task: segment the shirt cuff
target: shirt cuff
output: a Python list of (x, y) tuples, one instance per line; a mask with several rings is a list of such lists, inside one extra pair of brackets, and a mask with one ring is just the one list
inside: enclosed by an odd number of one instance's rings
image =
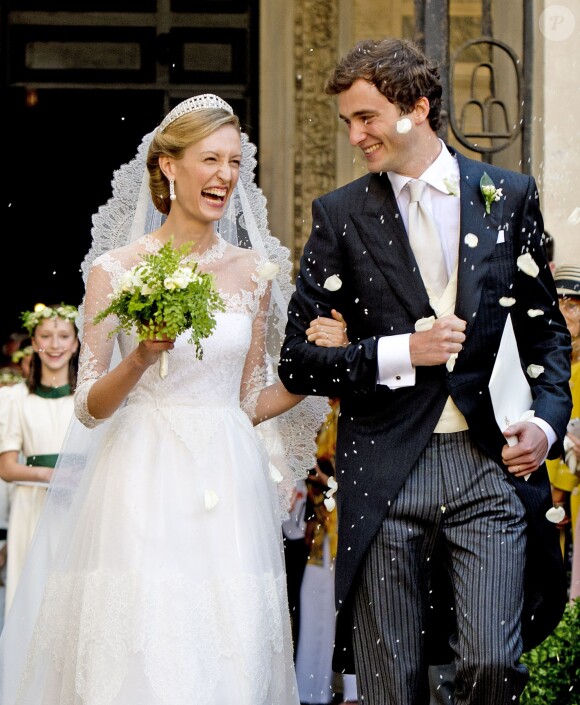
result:
[(411, 363), (409, 345), (410, 333), (390, 336), (379, 337), (377, 350), (378, 368), (378, 384), (387, 386), (392, 389), (414, 386), (415, 382), (415, 370)]
[(548, 456), (550, 449), (558, 437), (553, 429), (547, 422), (540, 418), (533, 416), (529, 421), (536, 424), (538, 426), (543, 430), (547, 438), (548, 444), (548, 451), (545, 456), (542, 460), (543, 463)]

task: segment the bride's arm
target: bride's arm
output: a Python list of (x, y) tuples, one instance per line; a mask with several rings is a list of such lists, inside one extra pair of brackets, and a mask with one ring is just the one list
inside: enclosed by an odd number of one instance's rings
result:
[(92, 321), (97, 313), (109, 304), (108, 294), (112, 291), (111, 276), (100, 263), (95, 263), (89, 273), (84, 304), (84, 317), (77, 389), (75, 396), (75, 410), (78, 417), (86, 426), (93, 427), (112, 415), (122, 404), (148, 367), (158, 361), (161, 351), (173, 349), (173, 341), (143, 341), (121, 361), (113, 370), (109, 371), (115, 339), (109, 335), (119, 321), (112, 315), (95, 325)]
[[(246, 361), (242, 385), (242, 406), (251, 418), (254, 425), (275, 417), (291, 409), (304, 399), (305, 395), (297, 395), (288, 391), (279, 380), (267, 386), (263, 386), (266, 376), (266, 360), (265, 342), (270, 294), (270, 284), (261, 299), (259, 311), (253, 323), (251, 347)], [(346, 328), (341, 315), (333, 313), (333, 319), (320, 318), (310, 323), (312, 327), (315, 323), (323, 329), (316, 328), (309, 340), (315, 344), (329, 347), (347, 345)]]
[(257, 400), (256, 408), (252, 418), (253, 425), (256, 425), (271, 418), (275, 417), (294, 407), (306, 397), (303, 395), (297, 395), (289, 392), (280, 381), (271, 384), (260, 391)]

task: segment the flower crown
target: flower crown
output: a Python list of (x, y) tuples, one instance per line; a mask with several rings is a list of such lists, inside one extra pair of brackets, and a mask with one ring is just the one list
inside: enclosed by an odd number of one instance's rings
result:
[(173, 108), (161, 122), (158, 129), (161, 132), (169, 126), (173, 122), (181, 116), (194, 111), (205, 109), (222, 109), (233, 115), (233, 110), (231, 106), (217, 95), (211, 94), (204, 94), (192, 97), (183, 101)]
[(74, 324), (78, 315), (78, 308), (64, 303), (53, 308), (42, 304), (37, 305), (33, 311), (26, 311), (21, 313), (21, 318), (24, 328), (32, 335), (37, 326), (46, 319), (54, 319), (59, 318), (70, 321)]

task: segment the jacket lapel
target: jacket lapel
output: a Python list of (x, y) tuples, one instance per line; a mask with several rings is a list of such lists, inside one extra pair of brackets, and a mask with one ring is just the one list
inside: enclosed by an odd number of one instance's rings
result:
[[(384, 174), (369, 174), (367, 197), (360, 212), (352, 212), (351, 217), (361, 239), (384, 276), (387, 284), (413, 320), (417, 320), (430, 310), (429, 300), (403, 224), (388, 176)], [(460, 171), (460, 236), (459, 240), (457, 292), (455, 314), (467, 322), (467, 332), (473, 324), (480, 300), (483, 287), (501, 228), (504, 200), (495, 201), (488, 216), (485, 212), (484, 200), (480, 190), (480, 180), (486, 165), (467, 158), (451, 149), (452, 153), (457, 157)]]
[(485, 205), (480, 189), (480, 180), (485, 168), (483, 164), (467, 159), (458, 153), (457, 157), (460, 170), (460, 234), (458, 260), (458, 283), (455, 314), (467, 322), (467, 333), (473, 324), (480, 300), (484, 282), (488, 272), (492, 255), (497, 245), (501, 228), (504, 200), (493, 203), (489, 216), (485, 212)]
[(394, 195), (389, 179), (386, 174), (371, 174), (369, 178), (367, 196), (361, 213), (351, 212), (351, 217), (359, 235), (371, 256), (383, 274), (389, 287), (412, 318), (416, 320), (424, 316), (429, 303), (427, 293), (423, 284)]

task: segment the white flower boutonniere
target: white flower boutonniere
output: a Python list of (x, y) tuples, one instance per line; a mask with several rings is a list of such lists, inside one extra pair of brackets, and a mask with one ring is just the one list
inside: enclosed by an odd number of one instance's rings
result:
[(492, 180), (486, 172), (484, 172), (481, 178), (480, 183), (481, 192), (484, 198), (486, 214), (490, 214), (492, 203), (500, 200), (503, 195), (502, 188), (496, 188)]

